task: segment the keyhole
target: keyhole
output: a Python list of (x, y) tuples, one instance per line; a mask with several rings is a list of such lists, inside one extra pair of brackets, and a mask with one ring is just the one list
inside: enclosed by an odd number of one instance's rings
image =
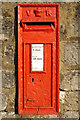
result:
[(34, 78), (32, 78), (32, 82), (34, 82)]

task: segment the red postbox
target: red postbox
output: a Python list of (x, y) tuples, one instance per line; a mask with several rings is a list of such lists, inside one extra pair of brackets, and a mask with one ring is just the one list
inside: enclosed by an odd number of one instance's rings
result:
[(58, 114), (59, 112), (59, 55), (59, 28), (59, 4), (19, 4), (18, 7), (18, 113), (21, 114)]

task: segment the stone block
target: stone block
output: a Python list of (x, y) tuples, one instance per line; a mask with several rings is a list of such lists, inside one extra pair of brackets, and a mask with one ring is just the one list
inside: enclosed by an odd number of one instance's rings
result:
[(66, 111), (68, 112), (64, 112), (61, 117), (64, 118), (76, 118), (76, 120), (79, 120), (79, 112), (75, 111)]
[(14, 8), (13, 10), (14, 4), (14, 2), (11, 6), (11, 3), (2, 3), (2, 15), (5, 17), (12, 17), (13, 13)]
[(0, 112), (0, 120), (2, 120), (3, 117), (4, 119), (7, 115), (7, 113), (5, 112)]
[[(59, 118), (59, 115), (49, 115), (49, 120), (51, 118)], [(54, 119), (54, 120), (55, 120), (56, 119)], [(57, 119), (57, 120), (58, 120), (59, 119)]]
[(60, 95), (59, 93), (60, 97), (60, 112), (69, 111), (78, 111), (79, 109), (79, 92), (73, 91), (75, 92), (70, 92), (60, 91)]
[(75, 65), (80, 65), (80, 43), (60, 43), (62, 44), (61, 47), (61, 63), (62, 61), (64, 65), (72, 66)]
[(7, 105), (7, 98), (5, 94), (0, 92), (0, 110), (2, 111), (6, 109)]
[[(2, 41), (0, 41), (0, 57), (2, 57)], [(1, 59), (0, 58), (0, 60), (1, 60)]]
[(14, 112), (15, 110), (15, 100), (10, 100), (10, 97), (7, 101), (7, 105), (6, 110), (8, 112)]
[(2, 87), (5, 88), (10, 88), (15, 87), (15, 75), (14, 71), (2, 71)]
[[(15, 46), (13, 42), (8, 43), (10, 42), (9, 41), (5, 41), (4, 43), (3, 41), (2, 50), (2, 68), (5, 70), (13, 70), (11, 71), (15, 70), (15, 66), (14, 62), (15, 56), (15, 47), (13, 46)], [(7, 38), (6, 36), (6, 40), (9, 40)]]
[(7, 102), (6, 111), (9, 112), (15, 112), (15, 88), (9, 88), (11, 89), (3, 88), (2, 90), (4, 94), (5, 94), (7, 98)]
[(61, 72), (60, 77), (60, 89), (68, 91), (73, 90), (80, 90), (80, 86), (79, 88), (80, 82), (80, 71), (78, 70), (67, 70), (66, 72), (66, 70), (63, 72)]
[(3, 21), (2, 25), (2, 29), (5, 34), (9, 34), (8, 35), (10, 39), (13, 33), (13, 20), (10, 18), (4, 18)]
[[(21, 115), (15, 114), (15, 112), (9, 112), (8, 114), (7, 112), (0, 112), (0, 116), (1, 116), (1, 118), (4, 118), (0, 120), (6, 120), (6, 118), (8, 118), (11, 119), (14, 118), (15, 120), (19, 120), (17, 118), (22, 118)], [(16, 118), (16, 119), (15, 119)]]
[(61, 3), (60, 6), (61, 4), (60, 9), (60, 34), (61, 32), (60, 37), (61, 39), (59, 40), (64, 40), (64, 42), (67, 38), (74, 37), (79, 37), (80, 35), (80, 23), (79, 25), (80, 21), (79, 23), (80, 19), (79, 10), (80, 12), (79, 4), (78, 3), (74, 4), (76, 3), (71, 4), (73, 3), (66, 3), (68, 4)]
[(14, 46), (11, 44), (6, 44), (4, 48), (4, 54), (3, 58), (4, 58), (6, 63), (10, 64), (14, 64)]
[(9, 4), (4, 4), (3, 2), (2, 7), (2, 17), (3, 15), (2, 27), (3, 33), (8, 35), (8, 36), (11, 40), (12, 35), (13, 37), (14, 31), (14, 14), (13, 10), (14, 10), (12, 6)]
[(80, 37), (79, 32), (80, 32), (79, 25), (80, 18), (79, 17), (77, 21), (76, 15), (75, 17), (73, 16), (71, 16), (70, 29), (71, 38), (72, 37)]
[(0, 92), (2, 92), (2, 70), (0, 70)]
[(10, 40), (10, 41), (12, 40), (8, 38), (10, 37), (6, 34), (4, 34), (4, 38), (3, 41), (5, 41), (5, 42)]
[(1, 42), (4, 38), (4, 34), (0, 34), (0, 40)]

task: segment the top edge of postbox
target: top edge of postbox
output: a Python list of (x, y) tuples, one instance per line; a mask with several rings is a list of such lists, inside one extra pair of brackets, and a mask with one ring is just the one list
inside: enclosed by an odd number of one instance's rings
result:
[(56, 22), (56, 20), (58, 17), (57, 16), (59, 8), (60, 5), (58, 4), (18, 4), (18, 12), (19, 16), (21, 19), (23, 23), (28, 22)]
[(60, 4), (58, 3), (56, 4), (18, 4), (18, 6), (23, 7), (53, 7), (60, 6)]

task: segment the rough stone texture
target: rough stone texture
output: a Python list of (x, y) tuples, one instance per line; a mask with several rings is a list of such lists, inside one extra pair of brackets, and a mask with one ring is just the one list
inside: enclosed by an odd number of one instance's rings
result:
[(2, 67), (2, 60), (1, 62), (2, 56), (2, 41), (0, 39), (0, 71)]
[(6, 111), (9, 112), (14, 112), (15, 110), (15, 88), (12, 88), (8, 89), (4, 89), (2, 90), (4, 94), (5, 94), (7, 98), (7, 102)]
[(66, 111), (68, 112), (64, 112), (62, 115), (62, 118), (78, 118), (79, 120), (79, 112), (73, 111)]
[(14, 64), (14, 52), (12, 51), (14, 51), (13, 47), (14, 49), (13, 45), (9, 44), (7, 44), (4, 49), (4, 58), (6, 63), (10, 64)]
[[(1, 37), (2, 31), (2, 22), (1, 22), (3, 18), (2, 14), (2, 10), (1, 9), (2, 9), (2, 5), (0, 1), (0, 37)], [(0, 40), (1, 40), (1, 39), (0, 38)]]
[(49, 115), (22, 115), (22, 118), (49, 118)]
[(73, 90), (80, 90), (80, 86), (79, 88), (80, 82), (80, 71), (78, 70), (66, 70), (68, 71), (61, 72), (60, 77), (60, 89), (68, 91)]
[(10, 70), (11, 68), (11, 70), (15, 69), (14, 61), (15, 55), (15, 35), (14, 30), (15, 26), (14, 28), (15, 13), (14, 15), (15, 11), (15, 6), (14, 8), (15, 4), (13, 3), (14, 4), (10, 3), (12, 4), (7, 3), (3, 3), (2, 6), (2, 13), (3, 19), (2, 24), (3, 34), (4, 32), (3, 37), (2, 48), (3, 52), (2, 57), (2, 68), (6, 70)]
[(4, 34), (0, 34), (0, 41), (1, 43), (4, 37)]
[[(2, 111), (6, 109), (7, 105), (7, 98), (5, 94), (4, 93), (0, 93), (0, 111)], [(2, 101), (1, 99), (2, 97)]]
[[(17, 47), (17, 11), (16, 7), (18, 3), (13, 3), (3, 2), (2, 5), (1, 11), (2, 9), (2, 14), (0, 14), (0, 18), (3, 19), (2, 22), (2, 30), (0, 30), (0, 39), (2, 46), (2, 69), (3, 73), (2, 77), (2, 93), (3, 97), (2, 102), (2, 110), (0, 114), (4, 117), (7, 118), (12, 118), (10, 117), (16, 118), (20, 117), (21, 118), (64, 118), (79, 118), (79, 113), (78, 115), (79, 109), (79, 104), (80, 106), (79, 100), (80, 102), (79, 97), (80, 97), (79, 93), (80, 87), (79, 89), (80, 64), (80, 2), (78, 3), (60, 3), (60, 100), (59, 107), (60, 105), (59, 112), (60, 111), (59, 115), (16, 115), (15, 112), (15, 108), (17, 108), (17, 106), (15, 100), (16, 99), (17, 99), (16, 93), (17, 87)], [(29, 0), (26, 2), (28, 3)], [(0, 24), (1, 26), (1, 22)]]
[(14, 43), (12, 42), (9, 43), (8, 40), (7, 42), (3, 42), (2, 47), (3, 52), (2, 57), (2, 68), (6, 70), (11, 70), (9, 69), (14, 70), (14, 66), (15, 68), (14, 63), (14, 54), (15, 50), (14, 47)]
[(9, 7), (9, 4), (6, 8), (3, 4), (4, 9), (2, 9), (3, 20), (2, 27), (5, 35), (6, 34), (9, 38), (10, 39), (11, 38), (14, 32), (14, 28), (13, 24), (14, 22), (14, 18), (13, 9), (11, 5)]
[(49, 115), (49, 118), (59, 118), (59, 115)]
[(13, 22), (12, 24), (13, 20), (11, 19), (9, 18), (11, 17), (5, 17), (4, 20), (3, 25), (4, 23), (3, 29), (5, 34), (7, 34), (10, 38), (12, 35), (12, 26)]
[(66, 65), (70, 66), (75, 65), (79, 65), (80, 63), (80, 56), (79, 58), (80, 54), (80, 43), (63, 43), (63, 50), (61, 54), (64, 56), (61, 56), (61, 61)]
[(59, 40), (63, 41), (64, 39), (64, 41), (68, 38), (79, 37), (80, 33), (79, 35), (80, 31), (80, 26), (79, 25), (80, 21), (79, 23), (80, 19), (80, 13), (79, 15), (80, 11), (80, 6), (79, 8), (80, 4), (80, 3), (66, 3), (68, 4), (64, 3), (61, 3), (60, 6), (61, 6), (60, 9), (60, 30), (61, 34), (60, 37), (61, 39)]
[(0, 92), (2, 92), (2, 71), (0, 69)]
[(15, 87), (15, 73), (12, 71), (3, 71), (2, 74), (2, 81), (3, 79), (2, 83), (2, 87), (5, 88), (10, 88)]
[(0, 112), (0, 117), (2, 118), (6, 118), (4, 119), (9, 118), (21, 118), (21, 115), (15, 115), (15, 112), (8, 112), (10, 113), (4, 112)]
[(2, 41), (0, 41), (0, 57), (2, 54)]
[(78, 111), (79, 109), (79, 93), (77, 92), (70, 92), (60, 91), (60, 112), (65, 111), (70, 111), (68, 110), (73, 111), (71, 110), (75, 111)]

